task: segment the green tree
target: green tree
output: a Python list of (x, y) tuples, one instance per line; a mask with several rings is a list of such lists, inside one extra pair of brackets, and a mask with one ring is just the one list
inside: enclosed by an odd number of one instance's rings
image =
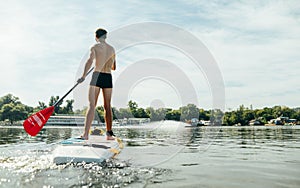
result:
[(101, 123), (105, 122), (104, 115), (105, 115), (104, 111), (104, 107), (103, 106), (100, 106), (96, 107), (96, 109), (95, 119), (98, 119), (96, 120), (103, 122)]
[(231, 126), (238, 123), (238, 121), (237, 116), (235, 111), (230, 111), (232, 112), (225, 112), (225, 115), (223, 117), (223, 123), (228, 126)]
[(211, 122), (215, 125), (221, 125), (222, 123), (222, 121), (224, 114), (220, 109), (213, 109), (215, 110), (211, 110), (210, 119)]
[(282, 116), (282, 111), (281, 106), (275, 106), (272, 108), (274, 117), (278, 117)]
[(75, 114), (84, 115), (86, 115), (87, 109), (89, 108), (85, 107), (82, 109), (76, 109)]
[(44, 102), (38, 101), (38, 104), (37, 109), (40, 110), (47, 108), (46, 104)]
[(273, 114), (273, 110), (270, 108), (264, 107), (266, 108), (261, 109), (257, 109), (253, 110), (254, 115), (256, 120), (257, 119), (258, 119), (264, 123), (266, 123), (272, 119), (276, 118), (275, 117)]
[(132, 118), (133, 116), (133, 114), (132, 114), (130, 109), (128, 108), (119, 108), (121, 109), (117, 110), (114, 112), (117, 119)]
[(28, 106), (24, 105), (20, 102), (18, 97), (16, 97), (11, 94), (8, 94), (0, 98), (0, 119), (3, 120), (8, 120), (12, 123), (15, 121), (21, 120), (26, 118), (28, 114), (28, 113), (32, 112), (32, 108)]
[(211, 112), (203, 109), (199, 109), (199, 120), (206, 120), (204, 121), (210, 120)]
[(116, 114), (118, 111), (116, 107), (112, 107), (113, 119), (113, 120), (118, 119), (116, 115)]
[(128, 106), (130, 110), (132, 115), (135, 117), (139, 116), (138, 115), (137, 113), (138, 105), (137, 103), (131, 100), (128, 102)]
[(295, 111), (285, 106), (282, 106), (281, 109), (281, 114), (282, 112), (281, 116), (286, 117), (291, 117), (294, 112)]
[(149, 116), (143, 108), (138, 108), (136, 111), (135, 117), (138, 118), (149, 118)]
[(296, 120), (300, 121), (300, 109), (299, 111), (296, 107), (296, 109), (293, 109), (293, 112), (290, 118), (293, 119), (298, 119)]
[[(59, 96), (53, 97), (55, 96), (52, 96), (50, 97), (49, 106), (53, 106), (59, 99)], [(61, 106), (63, 102), (62, 100), (60, 103), (55, 106), (54, 113), (56, 114), (60, 113), (62, 109)]]
[(60, 113), (65, 114), (74, 114), (73, 110), (73, 106), (74, 100), (73, 99), (71, 100), (66, 100), (66, 104), (67, 103), (65, 107), (63, 107)]
[(34, 111), (34, 108), (30, 106), (26, 105), (24, 105), (24, 107), (27, 112), (27, 116), (31, 115)]
[(17, 104), (17, 106), (16, 104), (12, 110), (12, 112), (14, 115), (15, 116), (10, 119), (11, 121), (12, 124), (15, 121), (23, 120), (27, 118), (28, 111), (27, 113), (25, 105), (21, 104)]
[(249, 125), (249, 122), (254, 119), (255, 119), (255, 115), (253, 111), (253, 110), (246, 109), (243, 113), (242, 118), (242, 120), (243, 124), (241, 125)]
[(166, 117), (164, 117), (168, 120), (180, 121), (181, 114), (181, 110), (178, 110), (166, 109)]
[(163, 108), (155, 109), (151, 107), (150, 107), (146, 109), (146, 111), (152, 122), (153, 121), (160, 121), (166, 119), (166, 111), (168, 110)]
[(180, 108), (181, 112), (181, 121), (191, 120), (193, 118), (198, 118), (199, 116), (199, 109), (195, 106), (197, 105), (191, 104), (186, 105), (188, 106), (184, 106)]
[(13, 124), (13, 120), (14, 114), (13, 115), (12, 111), (14, 107), (14, 104), (13, 103), (10, 103), (6, 104), (2, 104), (2, 106), (0, 110), (1, 118), (2, 121), (7, 120), (8, 120), (12, 123), (10, 124)]
[(3, 105), (12, 103), (14, 104), (18, 104), (22, 102), (19, 101), (19, 98), (12, 95), (12, 94), (8, 94), (0, 98), (0, 109)]

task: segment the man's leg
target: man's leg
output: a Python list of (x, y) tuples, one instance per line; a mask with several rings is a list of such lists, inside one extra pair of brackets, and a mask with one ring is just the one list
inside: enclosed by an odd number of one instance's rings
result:
[(85, 123), (84, 133), (82, 137), (87, 140), (88, 138), (89, 132), (92, 122), (94, 119), (95, 108), (96, 108), (98, 97), (100, 92), (100, 88), (95, 86), (90, 86), (89, 91), (88, 100), (89, 98), (89, 106), (86, 114)]
[(112, 88), (104, 88), (102, 89), (103, 91), (103, 95), (104, 105), (105, 115), (106, 129), (107, 131), (111, 131), (112, 129), (112, 120), (113, 118), (112, 113), (111, 102), (112, 92)]

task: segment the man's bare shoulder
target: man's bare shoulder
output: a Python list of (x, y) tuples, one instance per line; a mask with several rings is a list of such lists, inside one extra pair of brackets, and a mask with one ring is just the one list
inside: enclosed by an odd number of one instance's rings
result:
[(112, 51), (115, 51), (114, 47), (109, 44), (107, 44)]
[(92, 52), (95, 50), (95, 45), (91, 45), (89, 48), (89, 51)]
[(95, 48), (97, 44), (94, 44), (90, 46), (90, 48), (91, 50)]

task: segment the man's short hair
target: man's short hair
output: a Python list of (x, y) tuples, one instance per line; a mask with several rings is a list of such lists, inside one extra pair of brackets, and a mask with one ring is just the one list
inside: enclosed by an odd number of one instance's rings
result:
[(95, 33), (97, 38), (100, 38), (106, 35), (107, 33), (108, 32), (104, 29), (100, 28), (98, 29), (97, 29)]

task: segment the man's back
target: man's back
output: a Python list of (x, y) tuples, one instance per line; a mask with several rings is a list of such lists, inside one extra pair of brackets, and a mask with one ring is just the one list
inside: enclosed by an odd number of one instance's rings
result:
[(112, 66), (115, 60), (115, 52), (113, 47), (108, 44), (104, 42), (100, 42), (102, 43), (95, 44), (92, 48), (92, 53), (94, 53), (94, 57), (96, 61), (95, 64), (95, 71), (99, 72), (110, 73), (111, 73)]

